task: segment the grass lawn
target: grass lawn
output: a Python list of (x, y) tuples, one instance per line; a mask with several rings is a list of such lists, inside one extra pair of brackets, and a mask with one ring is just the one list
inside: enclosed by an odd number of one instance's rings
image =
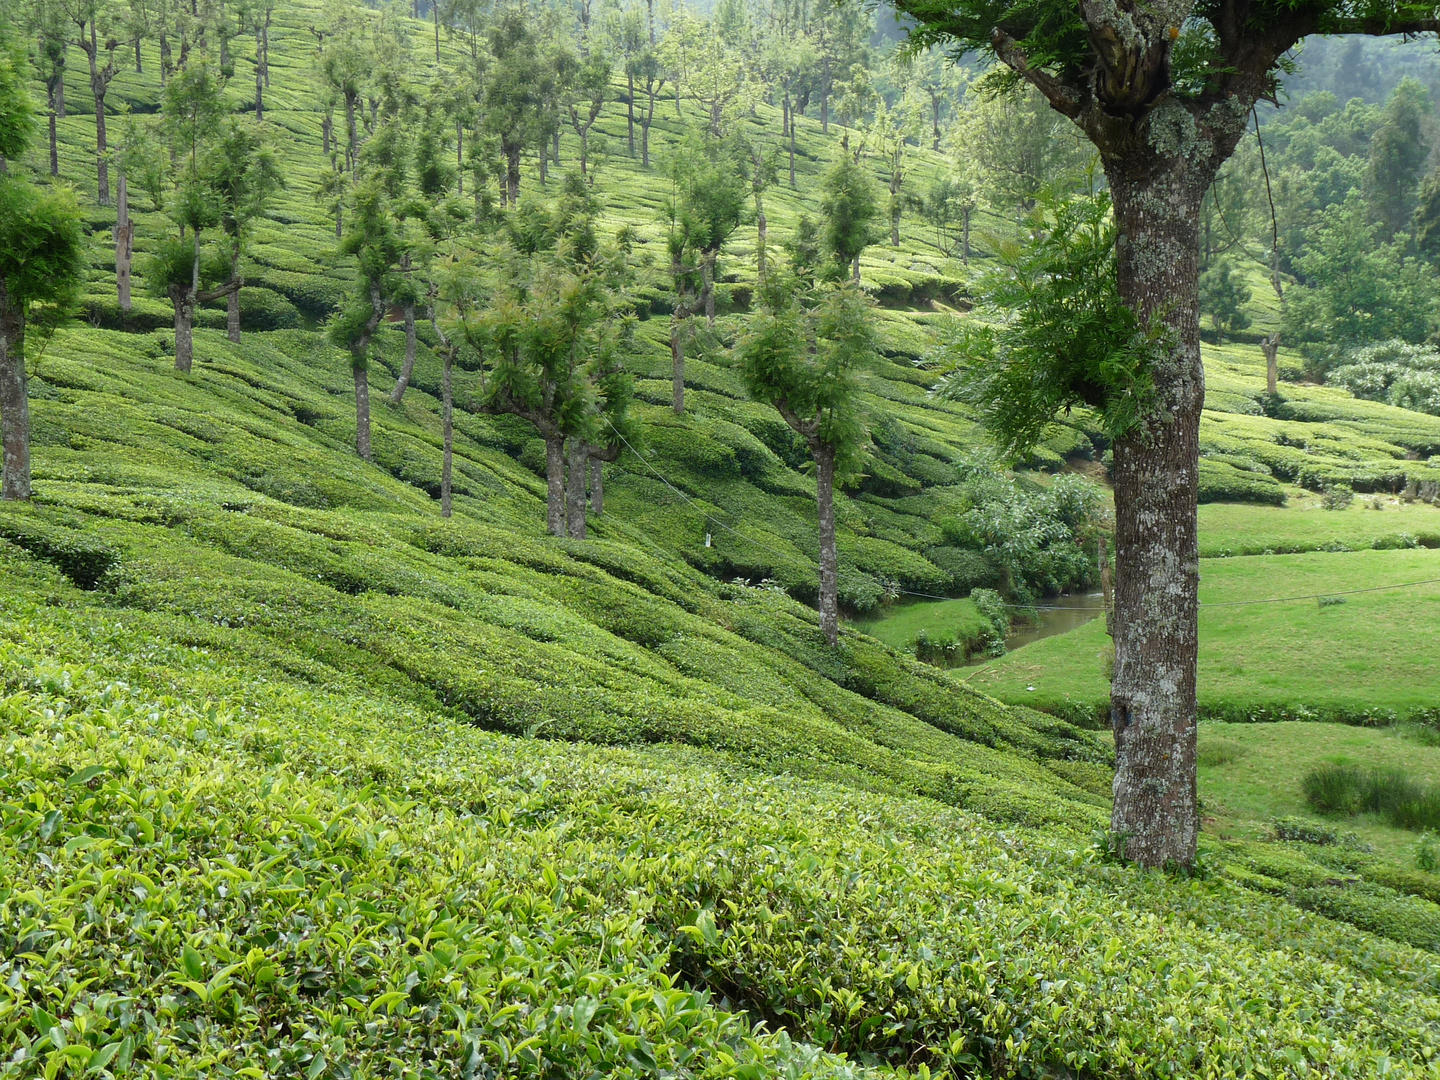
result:
[(1375, 729), (1333, 724), (1284, 722), (1271, 724), (1203, 723), (1199, 733), (1200, 757), (1199, 779), (1206, 830), (1224, 836), (1261, 837), (1277, 817), (1297, 815), (1355, 833), (1400, 864), (1411, 864), (1417, 834), (1391, 826), (1374, 813), (1351, 818), (1326, 818), (1308, 809), (1300, 786), (1308, 771), (1324, 763), (1403, 768), (1416, 779), (1431, 784), (1440, 783), (1440, 747), (1422, 745), (1400, 728)]
[[(1210, 503), (1199, 506), (1200, 545), (1202, 557), (1314, 551), (1341, 545), (1354, 550), (1406, 546), (1406, 535), (1426, 546), (1440, 546), (1440, 509), (1422, 502), (1404, 503), (1389, 497), (1358, 497), (1348, 510), (1334, 511), (1322, 509), (1320, 496), (1296, 489), (1286, 507), (1236, 503)], [(1372, 508), (1376, 501), (1383, 509)]]
[[(1243, 600), (1338, 592), (1440, 577), (1440, 551), (1417, 549), (1265, 556), (1202, 560), (1199, 685), (1202, 715), (1227, 715), (1227, 710), (1302, 718), (1308, 713), (1349, 718), (1408, 714), (1437, 706), (1436, 641), (1440, 626), (1440, 584), (1349, 596), (1343, 604), (1321, 608), (1315, 600), (1233, 607), (1207, 606)], [(1072, 632), (1033, 643), (974, 671), (969, 684), (1006, 701), (1063, 710), (1068, 703), (1095, 707), (1109, 696), (1104, 662), (1111, 644), (1098, 620)]]
[(957, 641), (976, 640), (989, 629), (989, 624), (973, 602), (967, 598), (943, 601), (904, 603), (885, 609), (881, 617), (856, 620), (849, 624), (856, 630), (869, 635), (898, 650), (909, 650), (922, 630), (928, 631), (932, 636), (942, 633), (953, 634)]

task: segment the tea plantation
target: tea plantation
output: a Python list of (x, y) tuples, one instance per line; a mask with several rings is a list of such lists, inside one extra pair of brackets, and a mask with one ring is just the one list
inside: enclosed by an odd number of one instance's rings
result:
[[(1119, 862), (1106, 835), (1113, 754), (1108, 734), (994, 696), (850, 628), (828, 649), (815, 619), (815, 484), (798, 443), (772, 410), (750, 401), (727, 356), (748, 299), (750, 235), (728, 247), (716, 344), (687, 364), (687, 414), (670, 411), (667, 319), (642, 319), (633, 356), (640, 437), (605, 473), (605, 509), (585, 542), (545, 536), (543, 446), (526, 425), (473, 412), (476, 373), (457, 376), (454, 517), (440, 517), (440, 366), (424, 327), (413, 383), (399, 406), (380, 405), (404, 350), (398, 327), (379, 332), (373, 465), (356, 457), (350, 360), (318, 331), (351, 278), (314, 191), (324, 165), (309, 23), (320, 6), (295, 2), (275, 11), (267, 120), (280, 134), (288, 185), (257, 230), (246, 273), (241, 344), (225, 340), (221, 310), (202, 312), (193, 373), (174, 372), (168, 305), (138, 289), (134, 314), (119, 313), (106, 248), (114, 210), (87, 207), (95, 246), (83, 320), (60, 327), (31, 366), (36, 498), (0, 508), (0, 1078), (23, 1077), (1010, 1077), (1440, 1077), (1440, 880), (1397, 844), (1348, 844), (1263, 821), (1297, 807), (1237, 805), (1206, 837), (1195, 877), (1140, 872)], [(901, 246), (869, 248), (861, 272), (881, 298), (881, 359), (863, 373), (874, 448), (864, 481), (838, 501), (842, 603), (858, 613), (899, 589), (962, 598), (996, 570), (941, 525), (967, 508), (959, 478), (986, 456), (967, 410), (929, 397), (924, 360), (969, 274), (907, 220)], [(1290, 384), (1279, 407), (1256, 391), (1245, 352), (1216, 348), (1206, 432), (1212, 540), (1241, 556), (1246, 537), (1334, 482), (1386, 493), (1434, 479), (1440, 419)], [(1231, 558), (1272, 582), (1275, 559), (1413, 559), (1384, 567), (1422, 576), (1426, 530), (1431, 507), (1413, 502), (1359, 525), (1355, 508), (1312, 530), (1273, 526), (1303, 551), (1336, 542), (1385, 550)], [(660, 259), (662, 179), (618, 152), (625, 113), (617, 96), (596, 122), (613, 147), (597, 171), (609, 225), (636, 228), (638, 261)], [(1039, 491), (1066, 465), (1100, 473), (1105, 445), (1078, 414), (1033, 454), (1023, 483)], [(90, 97), (72, 63), (71, 116), (61, 121), (61, 173), (93, 191)], [(121, 65), (110, 98), (145, 113), (159, 100), (152, 58), (143, 77)], [(801, 117), (799, 172), (812, 181), (842, 149)], [(770, 229), (782, 233), (817, 202), (811, 185), (771, 193)], [(1041, 705), (1094, 691), (1096, 659), (1084, 675), (1056, 660)], [(684, 130), (665, 104), (653, 135), (657, 155)], [(160, 215), (137, 198), (138, 246), (163, 230)], [(1418, 677), (1400, 656), (1387, 680)]]

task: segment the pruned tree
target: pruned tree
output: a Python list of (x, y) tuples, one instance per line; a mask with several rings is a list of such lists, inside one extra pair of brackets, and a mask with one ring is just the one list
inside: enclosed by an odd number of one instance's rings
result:
[(399, 227), (383, 183), (378, 176), (363, 176), (352, 190), (349, 222), (340, 245), (341, 252), (355, 257), (358, 271), (355, 294), (351, 302), (331, 319), (327, 332), (330, 341), (350, 353), (356, 405), (356, 451), (366, 462), (372, 459), (371, 420), (368, 377), (372, 339), (386, 311), (386, 297), (398, 289), (398, 269), (402, 253)]
[(225, 126), (210, 157), (209, 177), (219, 200), (219, 223), (224, 234), (230, 266), (227, 299), (227, 337), (234, 343), (240, 342), (240, 297), (244, 282), (241, 272), (241, 260), (251, 224), (262, 215), (267, 203), (285, 185), (274, 151), (265, 141), (257, 127), (232, 118)]
[(830, 260), (829, 275), (838, 278), (848, 273), (855, 285), (860, 284), (860, 258), (865, 248), (877, 242), (881, 236), (876, 220), (880, 211), (874, 182), (859, 164), (855, 155), (847, 152), (841, 154), (824, 178), (821, 206), (823, 217), (822, 245)]
[[(203, 232), (221, 223), (221, 200), (212, 182), (208, 157), (220, 130), (225, 109), (221, 96), (222, 85), (208, 61), (190, 62), (175, 73), (165, 88), (162, 107), (163, 121), (173, 157), (184, 156), (168, 199), (167, 211), (178, 228), (180, 235), (162, 240), (149, 260), (147, 276), (150, 286), (171, 300), (174, 310), (176, 371), (189, 373), (193, 360), (193, 319), (196, 306), (226, 296), (232, 289), (225, 258), (209, 258), (203, 244)], [(211, 289), (203, 287), (207, 281), (216, 283)]]
[(482, 96), (483, 126), (498, 140), (505, 167), (502, 200), (514, 208), (519, 201), (521, 156), (528, 145), (539, 145), (543, 159), (545, 141), (549, 133), (545, 126), (547, 104), (555, 89), (555, 70), (541, 54), (536, 39), (523, 11), (512, 8), (501, 14), (492, 27), (489, 36), (490, 50), (494, 58), (488, 69)]
[(805, 441), (815, 466), (819, 544), (819, 621), (824, 639), (832, 646), (838, 643), (838, 561), (834, 499), (835, 487), (858, 473), (869, 437), (858, 399), (858, 373), (877, 355), (865, 296), (852, 283), (808, 289), (791, 273), (772, 273), (761, 286), (761, 309), (752, 319), (738, 349), (748, 391), (755, 399), (773, 405), (790, 427)]
[(65, 0), (67, 13), (77, 29), (75, 43), (86, 56), (89, 68), (89, 79), (94, 101), (95, 118), (98, 203), (107, 207), (110, 202), (110, 188), (108, 174), (108, 150), (105, 102), (109, 86), (117, 71), (116, 52), (120, 43), (117, 37), (120, 13), (109, 0)]
[(608, 56), (597, 50), (577, 64), (568, 64), (564, 85), (564, 104), (570, 123), (580, 142), (580, 162), (582, 176), (588, 176), (589, 138), (590, 131), (603, 108), (611, 77), (612, 63)]
[(36, 44), (34, 58), (38, 71), (46, 89), (49, 156), (49, 171), (52, 176), (59, 176), (57, 120), (65, 118), (64, 78), (69, 41), (70, 25), (67, 13), (61, 0), (31, 0), (26, 9), (26, 29)]

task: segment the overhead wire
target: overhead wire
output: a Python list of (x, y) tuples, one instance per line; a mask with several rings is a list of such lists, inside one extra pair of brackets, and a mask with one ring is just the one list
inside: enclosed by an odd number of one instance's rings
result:
[[(703, 518), (725, 531), (757, 547), (781, 558), (788, 559), (794, 556), (741, 532), (703, 509), (694, 499), (677, 487), (636, 450), (607, 417), (606, 421), (621, 443), (657, 477), (673, 493), (700, 512)], [(1201, 602), (1199, 606), (1209, 608), (1247, 606), (1346, 596), (1440, 584), (1440, 577), (1414, 582), (1311, 594), (1237, 601)], [(1067, 605), (1034, 605), (1006, 604), (1003, 606), (1029, 610), (1060, 610), (1102, 613), (1105, 607), (1078, 607)], [(953, 600), (957, 598), (904, 589), (895, 589), (899, 594), (919, 598), (937, 600)]]

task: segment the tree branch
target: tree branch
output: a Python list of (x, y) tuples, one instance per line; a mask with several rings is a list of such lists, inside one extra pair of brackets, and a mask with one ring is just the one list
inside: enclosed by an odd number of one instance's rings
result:
[(997, 26), (992, 32), (992, 46), (997, 56), (1008, 66), (1043, 94), (1055, 110), (1073, 119), (1078, 117), (1083, 108), (1081, 100), (1076, 93), (1053, 76), (1040, 69), (1032, 67), (1027, 57), (1013, 38)]

